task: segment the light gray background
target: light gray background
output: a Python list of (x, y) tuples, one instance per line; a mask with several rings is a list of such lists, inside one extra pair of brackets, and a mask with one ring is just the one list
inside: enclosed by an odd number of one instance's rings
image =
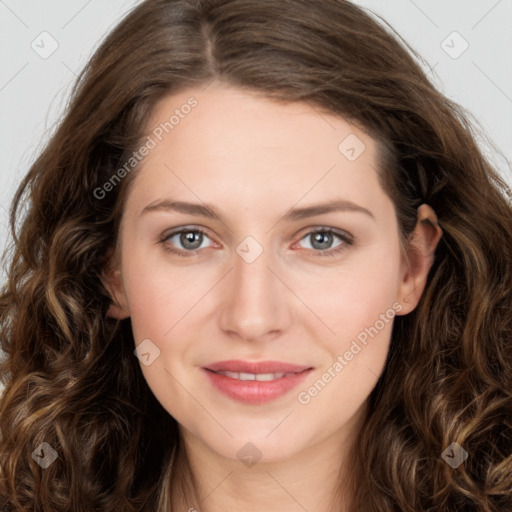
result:
[[(74, 79), (103, 37), (139, 0), (10, 0), (0, 0), (0, 220), (0, 251), (7, 243), (7, 211), (15, 188), (43, 145), (62, 113)], [(425, 69), (430, 69), (434, 82), (442, 92), (464, 106), (473, 114), (493, 144), (482, 146), (508, 182), (512, 185), (512, 173), (509, 163), (512, 159), (512, 29), (512, 0), (357, 0), (357, 4), (370, 8), (388, 21), (426, 60)], [(48, 32), (59, 46), (48, 58), (42, 58), (32, 46), (42, 52), (50, 50), (52, 41), (42, 32)], [(5, 279), (4, 269), (0, 269), (0, 283)], [(459, 56), (467, 44), (467, 50)]]

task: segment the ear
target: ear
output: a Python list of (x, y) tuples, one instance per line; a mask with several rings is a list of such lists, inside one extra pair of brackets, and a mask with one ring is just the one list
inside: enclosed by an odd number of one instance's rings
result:
[(130, 316), (128, 303), (121, 276), (120, 266), (113, 256), (115, 255), (114, 248), (110, 247), (106, 255), (107, 263), (102, 273), (101, 278), (103, 284), (108, 291), (113, 302), (110, 306), (106, 316), (122, 320)]
[(434, 262), (434, 254), (438, 243), (441, 238), (443, 233), (438, 223), (438, 219), (433, 209), (428, 204), (422, 204), (417, 211), (417, 222), (414, 230), (408, 240), (405, 257), (403, 263), (403, 276), (399, 288), (399, 300), (403, 307), (398, 315), (404, 315), (409, 313), (417, 306), (423, 293), (426, 283), (429, 271)]

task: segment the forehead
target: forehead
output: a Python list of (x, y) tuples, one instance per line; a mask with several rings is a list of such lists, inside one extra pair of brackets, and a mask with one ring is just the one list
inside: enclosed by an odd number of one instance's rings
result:
[[(270, 154), (270, 158), (285, 154), (292, 157), (294, 153), (304, 155), (313, 152), (317, 159), (319, 151), (327, 151), (329, 155), (339, 156), (338, 142), (351, 134), (372, 145), (373, 140), (345, 119), (308, 102), (293, 102), (285, 103), (266, 97), (262, 93), (250, 92), (240, 89), (223, 85), (210, 85), (205, 90), (191, 89), (162, 98), (154, 107), (146, 128), (146, 132), (174, 148), (182, 142), (201, 144), (202, 151), (214, 150), (217, 156), (221, 156), (222, 148), (233, 150), (237, 148), (257, 152), (260, 158)], [(200, 155), (190, 154), (189, 159)], [(261, 153), (261, 148), (267, 151)]]
[(279, 209), (302, 200), (309, 203), (341, 197), (368, 205), (376, 195), (382, 194), (376, 171), (376, 142), (368, 135), (341, 117), (322, 111), (306, 102), (283, 103), (235, 88), (210, 84), (205, 90), (192, 88), (163, 98), (156, 104), (146, 125), (145, 136), (154, 142), (154, 146), (141, 163), (134, 185), (132, 202), (140, 207), (167, 194), (174, 198), (220, 204), (228, 208), (238, 202), (238, 206), (252, 207), (276, 205)]

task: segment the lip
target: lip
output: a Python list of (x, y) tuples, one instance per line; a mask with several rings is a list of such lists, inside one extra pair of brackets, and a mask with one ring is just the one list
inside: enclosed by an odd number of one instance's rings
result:
[[(313, 369), (312, 367), (275, 361), (252, 362), (237, 360), (217, 362), (202, 368), (202, 370), (217, 390), (232, 399), (247, 404), (264, 404), (281, 397), (300, 384)], [(269, 381), (244, 381), (218, 373), (220, 371), (227, 371), (239, 373), (287, 373), (291, 374)]]

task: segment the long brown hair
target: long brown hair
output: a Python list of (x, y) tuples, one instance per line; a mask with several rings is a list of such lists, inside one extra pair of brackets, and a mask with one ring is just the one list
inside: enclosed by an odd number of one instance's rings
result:
[[(151, 109), (162, 96), (216, 80), (285, 102), (302, 101), (354, 121), (379, 141), (382, 156), (378, 171), (381, 183), (395, 205), (401, 236), (405, 241), (415, 225), (418, 205), (428, 203), (436, 212), (443, 232), (421, 301), (412, 313), (395, 318), (386, 368), (368, 400), (367, 417), (353, 449), (353, 512), (512, 511), (512, 214), (509, 189), (478, 148), (468, 114), (434, 88), (411, 50), (363, 9), (343, 0), (147, 0), (132, 10), (104, 41), (79, 77), (63, 121), (16, 191), (9, 214), (13, 241), (10, 245), (8, 279), (0, 295), (0, 344), (6, 355), (0, 373), (5, 389), (0, 402), (0, 503), (6, 511), (170, 511), (178, 493), (192, 484), (176, 421), (164, 410), (149, 389), (133, 351), (134, 343), (130, 321), (107, 318), (110, 298), (100, 279), (110, 247), (115, 247), (124, 200), (136, 168), (101, 198), (93, 192), (108, 182), (138, 146)], [(58, 453), (58, 459), (44, 470), (31, 454), (44, 441)], [(454, 468), (440, 455), (455, 441), (469, 454), (464, 463)]]

